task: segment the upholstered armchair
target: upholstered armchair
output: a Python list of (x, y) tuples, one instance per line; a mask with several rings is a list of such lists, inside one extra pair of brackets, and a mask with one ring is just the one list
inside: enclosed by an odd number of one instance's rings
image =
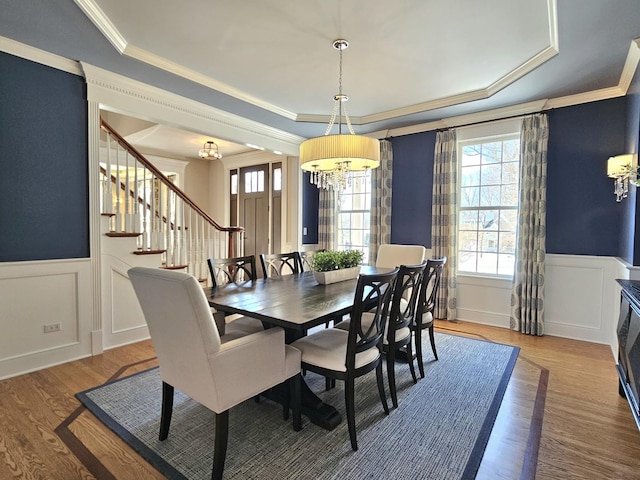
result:
[[(163, 389), (161, 420), (159, 439), (164, 441), (168, 436), (172, 413), (174, 387), (216, 413), (214, 456), (212, 479), (222, 478), (227, 446), (229, 413), (230, 408), (286, 381), (293, 395), (293, 424), (298, 431), (301, 427), (299, 391), (301, 352), (285, 344), (282, 328), (273, 328), (222, 342), (204, 292), (195, 277), (181, 272), (151, 268), (136, 267), (127, 271), (147, 322), (158, 360)], [(285, 401), (287, 419), (289, 403)], [(288, 399), (289, 395), (286, 391), (284, 396)]]

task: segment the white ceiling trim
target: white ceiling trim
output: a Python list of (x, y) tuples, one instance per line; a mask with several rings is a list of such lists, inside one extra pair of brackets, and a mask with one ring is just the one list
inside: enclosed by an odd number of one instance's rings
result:
[[(125, 39), (96, 3), (92, 0), (74, 0), (102, 33), (120, 53), (202, 85), (297, 122), (329, 123), (330, 115), (297, 114), (251, 95), (217, 80), (131, 44)], [(539, 53), (485, 88), (476, 90), (360, 117), (349, 117), (353, 125), (364, 125), (375, 122), (388, 120), (404, 116), (488, 98), (537, 68), (558, 53), (557, 12), (556, 0), (548, 0), (549, 45)]]
[(129, 43), (122, 35), (97, 4), (92, 0), (73, 0), (90, 19), (98, 29), (120, 53), (171, 73), (213, 89), (292, 120), (297, 117), (294, 113), (247, 94), (224, 83), (168, 60)]
[(127, 41), (120, 33), (116, 27), (104, 13), (100, 7), (91, 0), (74, 0), (75, 2), (98, 29), (109, 41), (120, 54), (124, 53), (127, 46)]
[(145, 116), (149, 120), (207, 135), (214, 135), (219, 138), (241, 144), (248, 142), (270, 149), (297, 155), (300, 144), (305, 138), (260, 123), (204, 104), (111, 72), (89, 64), (81, 62), (88, 87), (88, 100), (99, 102), (104, 107), (125, 113)]
[(5, 37), (0, 36), (0, 51), (47, 66), (79, 76), (83, 76), (83, 72), (78, 63), (78, 62), (41, 50)]

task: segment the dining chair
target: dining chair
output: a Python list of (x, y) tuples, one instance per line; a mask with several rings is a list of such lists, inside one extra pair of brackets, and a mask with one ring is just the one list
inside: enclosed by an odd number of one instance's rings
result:
[[(154, 268), (134, 267), (128, 273), (148, 326), (152, 341), (158, 360), (162, 386), (162, 398), (159, 440), (164, 442), (168, 437), (171, 421), (175, 388), (215, 413), (215, 428), (212, 479), (222, 479), (228, 441), (229, 409), (270, 388), (286, 383), (290, 391), (284, 394), (288, 400), (292, 395), (293, 426), (296, 431), (301, 429), (300, 402), (300, 351), (285, 344), (283, 329), (276, 327), (222, 343), (205, 294), (195, 277), (185, 273)], [(288, 417), (289, 402), (285, 401), (285, 418)]]
[[(415, 349), (417, 362), (421, 377), (424, 378), (424, 369), (422, 347), (422, 331), (428, 330), (432, 351), (436, 361), (438, 358), (435, 342), (434, 331), (434, 310), (440, 284), (443, 269), (447, 260), (446, 256), (439, 259), (428, 259), (420, 288), (417, 307), (415, 311), (415, 317), (410, 327), (414, 334)], [(410, 363), (414, 360), (410, 357)], [(414, 375), (414, 383), (417, 381)]]
[(284, 275), (302, 273), (302, 266), (299, 252), (295, 251), (295, 252), (286, 253), (264, 254), (260, 254), (260, 260), (264, 279), (265, 278), (278, 277)]
[[(249, 256), (222, 258), (209, 258), (207, 261), (212, 281), (212, 286), (216, 288), (230, 283), (241, 284), (257, 280), (257, 272), (255, 258), (254, 254)], [(257, 319), (236, 314), (224, 316), (225, 322), (225, 333), (239, 332), (240, 333), (254, 333), (266, 329), (261, 321)]]
[(319, 250), (299, 251), (301, 262), (302, 271), (313, 271), (312, 264), (313, 258), (317, 253), (327, 251), (324, 249), (317, 249)]
[[(386, 273), (359, 276), (355, 293), (349, 331), (336, 328), (322, 329), (290, 344), (302, 352), (302, 368), (322, 375), (329, 379), (336, 379), (344, 381), (345, 402), (348, 427), (352, 449), (358, 450), (355, 420), (355, 379), (366, 374), (375, 369), (379, 396), (385, 413), (389, 413), (385, 394), (381, 355), (382, 341), (384, 329), (383, 321), (388, 313), (395, 280), (398, 272), (398, 268)], [(367, 326), (362, 322), (363, 314), (372, 308), (376, 308)], [(296, 394), (295, 401), (299, 400), (300, 396)]]
[(379, 247), (376, 259), (376, 267), (381, 268), (391, 268), (398, 267), (401, 265), (419, 265), (424, 259), (426, 251), (425, 247), (421, 245), (382, 244)]
[[(407, 358), (413, 358), (412, 343), (412, 333), (410, 326), (414, 319), (420, 288), (427, 263), (423, 261), (420, 265), (401, 265), (397, 275), (388, 317), (384, 320), (384, 334), (382, 346), (386, 359), (387, 375), (393, 407), (398, 408), (398, 402), (395, 376), (396, 362), (396, 352), (402, 348), (406, 349)], [(366, 327), (373, 317), (373, 312), (364, 312), (362, 320), (362, 324)], [(336, 325), (336, 328), (348, 330), (350, 326), (350, 320), (346, 320)], [(418, 382), (412, 360), (409, 365), (414, 384)]]

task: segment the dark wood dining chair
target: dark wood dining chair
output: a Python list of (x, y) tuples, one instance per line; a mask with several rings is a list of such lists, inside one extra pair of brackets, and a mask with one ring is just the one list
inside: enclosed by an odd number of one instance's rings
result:
[[(398, 402), (395, 376), (396, 362), (396, 352), (405, 347), (408, 358), (413, 358), (412, 343), (412, 333), (410, 327), (414, 319), (423, 277), (427, 262), (423, 261), (420, 265), (400, 265), (397, 276), (388, 317), (384, 319), (385, 331), (382, 347), (386, 357), (387, 375), (393, 407), (398, 408)], [(373, 316), (372, 312), (364, 312), (362, 322), (366, 326)], [(345, 320), (335, 327), (348, 330), (350, 326), (350, 320)], [(415, 384), (417, 379), (413, 362), (409, 362), (410, 371)]]
[[(348, 331), (337, 328), (322, 329), (312, 334), (295, 341), (291, 345), (302, 352), (302, 368), (322, 375), (329, 379), (344, 380), (345, 401), (348, 427), (352, 449), (358, 450), (355, 420), (355, 379), (366, 374), (375, 369), (379, 396), (385, 413), (389, 413), (384, 388), (384, 382), (381, 358), (382, 341), (384, 332), (384, 320), (388, 314), (395, 280), (398, 272), (397, 268), (387, 273), (367, 275), (360, 275), (357, 283), (350, 323), (350, 327)], [(376, 308), (369, 323), (363, 324), (362, 317), (372, 308)]]
[(301, 251), (299, 252), (301, 263), (301, 267), (302, 271), (313, 271), (312, 264), (313, 258), (317, 253), (327, 251), (324, 249), (319, 249), (317, 250)]
[(297, 274), (302, 272), (302, 266), (299, 253), (297, 251), (293, 252), (287, 253), (263, 254), (260, 254), (260, 261), (264, 278), (268, 278), (291, 274)]
[[(222, 258), (209, 258), (207, 261), (214, 288), (231, 283), (240, 285), (257, 279), (257, 272), (255, 258), (254, 254), (249, 256)], [(221, 313), (215, 317), (223, 316), (225, 332), (225, 334), (232, 333), (240, 334), (245, 333), (254, 333), (265, 329), (265, 327), (260, 320), (235, 314), (225, 316)], [(218, 322), (220, 318), (215, 318)]]
[[(434, 312), (435, 304), (439, 289), (442, 272), (447, 260), (446, 256), (439, 259), (428, 259), (423, 277), (415, 316), (411, 326), (414, 336), (416, 357), (421, 378), (424, 378), (424, 365), (422, 347), (422, 332), (428, 329), (432, 351), (436, 361), (438, 358), (434, 334)], [(418, 381), (414, 377), (414, 382)]]

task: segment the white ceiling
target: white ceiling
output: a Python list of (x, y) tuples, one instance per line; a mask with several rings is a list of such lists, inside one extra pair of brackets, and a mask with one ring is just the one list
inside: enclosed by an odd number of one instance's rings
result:
[[(338, 86), (339, 54), (331, 45), (336, 38), (346, 38), (351, 45), (343, 53), (343, 92), (349, 95), (348, 110), (353, 123), (368, 131), (442, 118), (448, 112), (458, 115), (564, 95), (578, 95), (590, 90), (619, 86), (633, 36), (640, 36), (640, 0), (559, 0), (506, 0), (399, 0), (256, 0), (234, 1), (192, 0), (74, 0), (118, 52), (224, 93), (238, 102), (266, 110), (295, 125), (326, 124)], [(189, 158), (208, 138), (165, 127), (145, 125), (130, 141), (143, 150), (171, 148)], [(248, 150), (213, 137), (225, 155)], [(571, 3), (573, 11), (564, 10)]]

